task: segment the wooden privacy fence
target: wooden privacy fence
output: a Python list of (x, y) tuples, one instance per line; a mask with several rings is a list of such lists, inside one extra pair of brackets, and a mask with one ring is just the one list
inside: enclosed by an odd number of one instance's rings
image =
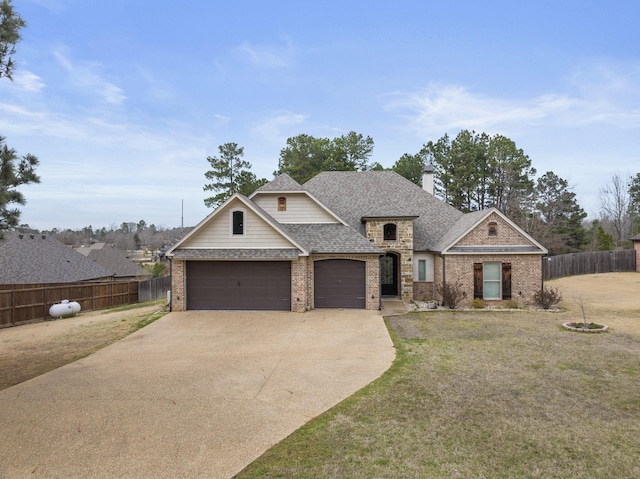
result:
[(0, 327), (13, 326), (42, 320), (50, 318), (49, 310), (52, 305), (66, 299), (79, 302), (83, 312), (123, 305), (138, 303), (138, 281), (126, 282), (91, 283), (51, 286), (25, 287), (17, 287), (5, 290), (0, 290)]
[(171, 289), (171, 276), (164, 276), (166, 277), (154, 278), (139, 282), (138, 297), (138, 302), (144, 302), (162, 298), (167, 296), (167, 292)]
[(576, 253), (547, 257), (543, 258), (543, 275), (544, 279), (557, 278), (575, 275), (590, 274), (612, 272), (621, 272), (636, 271), (636, 259), (635, 250), (617, 250), (615, 251), (600, 251)]

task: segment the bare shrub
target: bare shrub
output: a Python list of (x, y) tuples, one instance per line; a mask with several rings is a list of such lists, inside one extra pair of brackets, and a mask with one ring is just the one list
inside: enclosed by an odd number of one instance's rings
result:
[(449, 283), (445, 282), (437, 287), (437, 293), (442, 296), (442, 304), (447, 307), (451, 309), (455, 309), (463, 297), (464, 293), (462, 288), (462, 284), (458, 281), (454, 283)]
[(562, 295), (557, 288), (544, 287), (544, 288), (535, 292), (534, 296), (534, 300), (536, 304), (544, 309), (549, 309), (553, 306), (557, 305), (562, 299)]

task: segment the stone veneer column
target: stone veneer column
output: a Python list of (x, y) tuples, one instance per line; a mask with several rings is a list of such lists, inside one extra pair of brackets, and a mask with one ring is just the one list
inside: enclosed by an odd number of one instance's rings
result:
[(185, 311), (185, 297), (184, 293), (185, 277), (185, 261), (177, 260), (171, 260), (171, 307), (172, 311)]
[[(399, 254), (399, 270), (400, 280), (399, 291), (401, 299), (406, 300), (413, 300), (413, 219), (378, 218), (366, 221), (366, 233), (368, 239), (373, 240), (374, 244), (385, 251), (392, 252)], [(384, 240), (384, 224), (392, 223), (396, 225), (396, 240)]]

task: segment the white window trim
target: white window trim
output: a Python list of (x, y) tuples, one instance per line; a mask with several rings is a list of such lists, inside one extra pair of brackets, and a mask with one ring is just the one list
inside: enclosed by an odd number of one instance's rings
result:
[[(491, 262), (483, 262), (483, 299), (488, 300), (502, 300), (502, 262)], [(498, 265), (498, 269), (499, 277), (497, 280), (487, 280), (485, 277), (485, 266), (488, 264), (493, 264)], [(487, 290), (486, 285), (489, 282), (494, 283), (498, 282), (498, 297), (488, 297), (486, 294)]]
[[(425, 282), (429, 283), (434, 282), (434, 258), (433, 254), (427, 253), (414, 253), (413, 264), (413, 282)], [(419, 261), (424, 259), (425, 263), (425, 280), (419, 280)]]

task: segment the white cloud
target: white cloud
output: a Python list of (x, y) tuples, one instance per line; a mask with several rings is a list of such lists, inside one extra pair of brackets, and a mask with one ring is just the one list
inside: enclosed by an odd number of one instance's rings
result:
[(431, 84), (423, 92), (393, 93), (385, 106), (386, 111), (396, 112), (406, 120), (407, 127), (420, 135), (441, 135), (443, 131), (452, 131), (462, 129), (491, 132), (516, 130), (521, 131), (540, 126), (577, 127), (595, 124), (608, 124), (624, 128), (640, 127), (640, 76), (637, 71), (620, 74), (611, 69), (593, 67), (585, 71), (577, 72), (572, 78), (571, 94), (546, 93), (530, 98), (512, 98), (474, 93), (464, 86)]
[(39, 76), (32, 72), (25, 70), (21, 70), (17, 72), (13, 75), (14, 84), (19, 88), (24, 91), (37, 93), (41, 91), (46, 85)]
[(254, 133), (273, 143), (283, 144), (286, 139), (292, 134), (292, 127), (297, 127), (305, 122), (308, 116), (304, 114), (295, 113), (288, 111), (278, 111), (273, 113), (269, 116), (261, 120), (253, 129)]
[(246, 58), (254, 65), (258, 67), (271, 68), (285, 68), (291, 65), (295, 56), (295, 50), (290, 40), (286, 39), (283, 45), (258, 45), (245, 41), (234, 49), (240, 53), (242, 57)]
[(126, 100), (126, 96), (121, 88), (103, 78), (97, 71), (99, 67), (98, 63), (84, 62), (73, 62), (64, 54), (59, 50), (55, 50), (54, 55), (58, 61), (69, 73), (69, 77), (72, 85), (77, 88), (91, 95), (101, 98), (103, 102), (113, 105), (120, 105)]

